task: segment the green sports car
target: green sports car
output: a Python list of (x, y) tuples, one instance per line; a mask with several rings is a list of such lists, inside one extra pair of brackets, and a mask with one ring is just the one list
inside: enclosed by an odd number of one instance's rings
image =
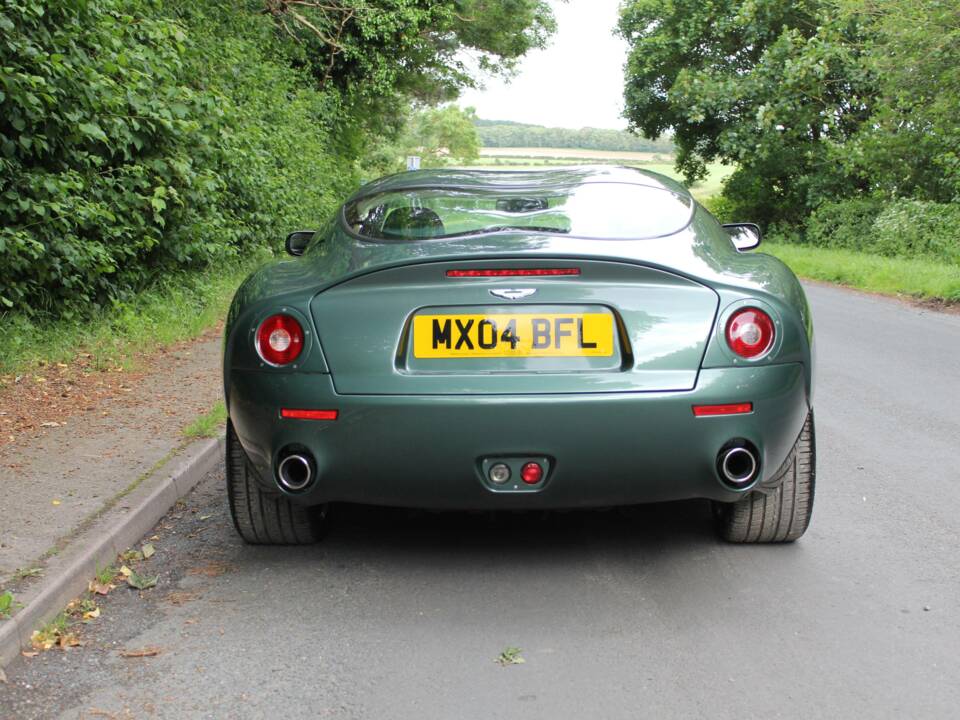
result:
[(251, 543), (309, 543), (321, 537), (329, 503), (338, 501), (423, 508), (508, 510), (595, 507), (695, 498), (711, 499), (720, 536), (733, 542), (780, 542), (798, 539), (808, 527), (814, 495), (813, 333), (806, 297), (794, 274), (773, 256), (745, 252), (761, 241), (756, 225), (720, 225), (681, 185), (661, 175), (628, 168), (594, 167), (527, 172), (421, 171), (394, 175), (362, 186), (319, 231), (293, 232), (286, 240), (290, 258), (259, 269), (238, 289), (225, 331), (223, 371), (229, 419), (226, 442), (227, 493), (238, 534)]

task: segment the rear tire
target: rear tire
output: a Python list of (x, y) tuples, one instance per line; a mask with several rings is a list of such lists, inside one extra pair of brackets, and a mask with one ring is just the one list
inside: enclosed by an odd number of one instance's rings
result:
[(735, 543), (765, 543), (792, 542), (803, 535), (810, 522), (814, 500), (816, 464), (814, 419), (811, 411), (793, 448), (771, 484), (778, 483), (775, 488), (766, 492), (754, 491), (735, 503), (714, 503), (714, 509), (717, 520), (717, 531), (724, 540)]
[(312, 544), (321, 539), (326, 523), (327, 506), (306, 507), (295, 504), (280, 493), (271, 493), (262, 487), (256, 472), (238, 440), (232, 425), (228, 420), (226, 435), (226, 476), (229, 507), (235, 528), (244, 541), (251, 544), (294, 545)]

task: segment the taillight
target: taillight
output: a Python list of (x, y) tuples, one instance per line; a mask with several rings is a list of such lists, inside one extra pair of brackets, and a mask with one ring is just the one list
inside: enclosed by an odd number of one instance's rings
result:
[(728, 320), (726, 328), (726, 339), (729, 346), (737, 355), (746, 358), (757, 358), (768, 352), (774, 343), (775, 335), (775, 329), (773, 321), (767, 313), (757, 308), (749, 307), (737, 311)]
[(283, 365), (288, 364), (297, 358), (302, 351), (304, 335), (302, 328), (298, 321), (289, 315), (278, 314), (269, 317), (260, 324), (256, 334), (256, 347), (259, 354), (264, 361), (272, 365)]

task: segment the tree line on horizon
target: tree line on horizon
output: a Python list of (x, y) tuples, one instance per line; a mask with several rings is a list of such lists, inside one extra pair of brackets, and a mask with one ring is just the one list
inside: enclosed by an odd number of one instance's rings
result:
[(538, 147), (643, 152), (670, 154), (674, 148), (668, 132), (653, 140), (622, 130), (585, 127), (577, 129), (553, 127), (511, 121), (478, 119), (474, 120), (481, 147)]

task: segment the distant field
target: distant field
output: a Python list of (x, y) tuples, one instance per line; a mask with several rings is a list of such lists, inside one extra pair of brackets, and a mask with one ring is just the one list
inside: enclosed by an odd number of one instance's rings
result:
[(480, 149), (481, 161), (485, 158), (550, 158), (559, 159), (566, 158), (573, 159), (620, 160), (641, 163), (663, 158), (670, 158), (669, 154), (646, 152), (618, 151), (609, 151), (588, 149), (531, 147), (521, 148), (486, 147)]
[[(631, 166), (663, 174), (682, 182), (680, 175), (675, 171), (673, 157), (668, 154), (620, 151), (605, 151), (586, 149), (552, 148), (491, 148), (481, 148), (479, 161), (469, 167), (479, 169), (540, 169), (554, 166), (588, 164), (610, 164)], [(723, 182), (733, 171), (733, 167), (714, 163), (708, 166), (709, 176), (703, 181), (692, 186), (690, 190), (697, 199), (703, 200), (719, 193)]]

